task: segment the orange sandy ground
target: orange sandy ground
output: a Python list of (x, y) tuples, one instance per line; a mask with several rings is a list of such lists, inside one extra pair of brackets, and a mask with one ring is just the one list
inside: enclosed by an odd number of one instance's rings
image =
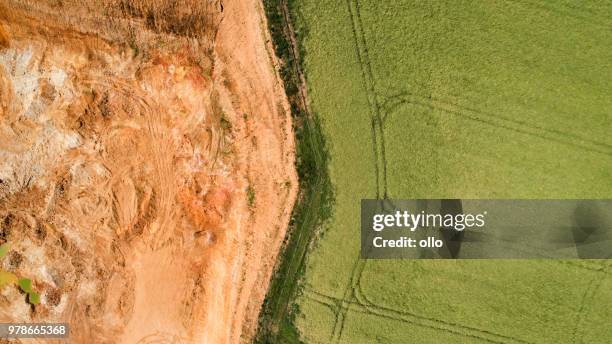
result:
[(70, 322), (72, 343), (226, 343), (249, 342), (255, 333), (257, 318), (296, 197), (297, 179), (294, 167), (294, 141), (288, 104), (276, 68), (262, 7), (258, 0), (207, 1), (71, 0), (0, 0), (0, 242), (9, 242), (12, 247), (1, 268), (34, 280), (34, 288), (41, 293), (41, 304), (30, 307), (16, 285), (0, 289), (0, 322)]

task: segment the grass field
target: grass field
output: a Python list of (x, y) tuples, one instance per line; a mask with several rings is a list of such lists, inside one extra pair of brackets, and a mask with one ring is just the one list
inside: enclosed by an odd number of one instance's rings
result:
[(295, 323), (305, 343), (611, 343), (612, 339), (612, 265), (609, 261), (366, 261), (359, 259), (359, 200), (367, 198), (612, 198), (612, 1), (450, 1), (304, 0), (290, 4), (304, 53), (304, 64), (312, 110), (319, 115), (331, 156), (330, 173), (335, 195), (334, 213), (321, 239), (308, 256), (302, 292), (295, 300), (300, 310)]

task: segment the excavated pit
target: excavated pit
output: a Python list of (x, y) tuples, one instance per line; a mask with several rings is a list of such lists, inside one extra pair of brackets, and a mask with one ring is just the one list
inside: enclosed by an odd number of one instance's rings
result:
[(33, 280), (42, 302), (32, 307), (16, 285), (0, 289), (0, 322), (70, 322), (72, 343), (233, 343), (250, 341), (254, 333), (258, 314), (289, 219), (298, 186), (294, 166), (294, 145), (290, 112), (276, 68), (261, 4), (255, 0), (213, 1), (33, 1), (0, 1), (0, 241), (9, 243), (12, 249), (2, 262), (2, 269)]

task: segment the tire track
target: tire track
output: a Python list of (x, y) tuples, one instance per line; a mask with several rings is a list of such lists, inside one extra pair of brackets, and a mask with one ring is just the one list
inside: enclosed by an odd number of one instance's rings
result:
[[(553, 129), (549, 129), (535, 125), (530, 125), (525, 122), (519, 121), (491, 115), (476, 109), (463, 107), (453, 104), (442, 102), (433, 98), (428, 100), (422, 98), (417, 96), (410, 95), (401, 98), (401, 102), (395, 102), (394, 108), (403, 105), (409, 104), (428, 108), (432, 110), (436, 110), (497, 128), (503, 129), (541, 139), (546, 141), (553, 142), (573, 147), (583, 151), (600, 154), (608, 156), (612, 156), (612, 145), (581, 137), (572, 133), (567, 133)], [(390, 112), (384, 119), (386, 121), (391, 114)]]
[(446, 325), (455, 327), (459, 329), (466, 329), (476, 331), (482, 334), (489, 335), (500, 338), (500, 340), (510, 340), (519, 343), (533, 343), (512, 336), (500, 334), (495, 332), (474, 327), (460, 324), (436, 318), (419, 315), (415, 313), (395, 309), (390, 307), (377, 304), (373, 302), (368, 298), (366, 293), (362, 289), (361, 284), (359, 284), (356, 290), (357, 295), (356, 298), (360, 304), (367, 308), (377, 308), (383, 311), (387, 311), (392, 314), (393, 313), (408, 317), (413, 317)]
[[(411, 314), (410, 312), (406, 312), (401, 310), (395, 309), (389, 306), (383, 305), (385, 304), (380, 305), (370, 300), (366, 293), (362, 289), (360, 284), (356, 290), (356, 301), (365, 306), (375, 306), (385, 307), (394, 310), (399, 313), (406, 314)], [(566, 305), (557, 302), (553, 299), (545, 298), (547, 299), (541, 299), (541, 304), (551, 308), (555, 307), (562, 310), (564, 312), (577, 312), (578, 310)], [(494, 289), (500, 287), (493, 283), (485, 281), (479, 281), (479, 283), (486, 287), (490, 289)], [(522, 295), (522, 292), (510, 291), (505, 292), (511, 295), (518, 296)], [(534, 291), (534, 288), (526, 287), (529, 289), (528, 293)], [(481, 330), (486, 332), (489, 330)], [(496, 333), (492, 331), (488, 332)]]
[(383, 126), (388, 116), (389, 116), (395, 111), (397, 107), (403, 104), (410, 103), (409, 97), (419, 99), (423, 102), (435, 103), (452, 108), (457, 108), (459, 112), (471, 112), (485, 118), (488, 118), (501, 121), (531, 129), (545, 132), (552, 135), (557, 135), (571, 138), (577, 141), (582, 141), (587, 142), (602, 149), (612, 149), (612, 144), (601, 142), (572, 133), (528, 123), (528, 122), (504, 116), (497, 115), (473, 108), (452, 103), (440, 98), (432, 97), (426, 98), (405, 91), (385, 99), (383, 106), (385, 113), (383, 117)]
[(332, 307), (341, 307), (347, 310), (355, 311), (364, 314), (377, 316), (418, 326), (446, 332), (451, 334), (481, 340), (490, 343), (506, 344), (511, 343), (534, 344), (521, 339), (492, 332), (435, 318), (422, 316), (408, 312), (400, 311), (390, 308), (378, 305), (364, 305), (359, 302), (353, 301), (348, 302), (311, 290), (307, 290), (305, 294), (308, 298), (318, 303)]
[[(385, 152), (385, 140), (379, 101), (377, 96), (375, 80), (369, 58), (369, 53), (364, 32), (363, 32), (358, 0), (347, 0), (346, 2), (351, 24), (352, 31), (356, 56), (361, 70), (362, 84), (366, 93), (368, 104), (370, 108), (370, 112), (372, 147), (374, 158), (374, 166), (376, 178), (376, 199), (387, 199), (387, 166)], [(355, 297), (355, 287), (360, 279), (367, 261), (361, 259), (359, 254), (356, 260), (352, 267), (350, 277), (344, 290), (342, 302), (351, 302)], [(340, 307), (336, 310), (334, 325), (332, 331), (332, 342), (339, 342), (345, 326), (348, 309), (347, 307)]]
[(157, 180), (155, 189), (160, 225), (158, 230), (149, 231), (147, 241), (152, 248), (158, 249), (165, 245), (172, 233), (168, 229), (173, 228), (175, 190), (173, 186), (175, 178), (173, 166), (174, 144), (170, 131), (163, 124), (163, 114), (165, 113), (154, 99), (142, 95), (139, 88), (123, 80), (112, 78), (107, 81), (99, 81), (91, 79), (84, 79), (85, 84), (99, 87), (105, 91), (118, 94), (133, 103), (138, 115), (144, 120), (143, 135), (148, 138), (155, 174)]
[(576, 315), (576, 319), (575, 326), (572, 332), (573, 343), (577, 344), (580, 343), (584, 343), (584, 336), (583, 325), (586, 320), (588, 308), (587, 307), (588, 304), (592, 304), (596, 296), (606, 277), (607, 266), (602, 265), (599, 270), (605, 273), (597, 276), (591, 280), (583, 295), (580, 303), (580, 307)]
[(347, 0), (347, 5), (351, 22), (356, 56), (360, 66), (362, 78), (362, 85), (366, 93), (366, 97), (370, 108), (370, 116), (372, 132), (372, 137), (375, 160), (376, 179), (377, 191), (377, 198), (387, 198), (387, 172), (385, 152), (385, 140), (382, 122), (381, 107), (379, 103), (375, 80), (369, 58), (369, 52), (364, 32), (363, 32), (358, 0)]
[(340, 340), (345, 326), (348, 310), (347, 305), (353, 302), (356, 298), (355, 287), (360, 279), (367, 261), (362, 259), (358, 256), (351, 272), (350, 278), (342, 298), (339, 303), (339, 307), (336, 309), (335, 320), (332, 332), (332, 341), (338, 343)]

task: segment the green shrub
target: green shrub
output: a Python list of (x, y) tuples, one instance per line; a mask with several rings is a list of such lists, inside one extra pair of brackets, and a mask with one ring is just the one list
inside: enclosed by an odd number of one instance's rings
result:
[[(32, 280), (27, 278), (23, 278), (19, 279), (15, 274), (6, 271), (0, 270), (0, 288), (4, 287), (8, 285), (17, 284), (21, 290), (28, 295), (27, 301), (32, 305), (36, 305), (40, 303), (40, 296), (37, 292), (33, 290), (32, 285)], [(5, 257), (10, 250), (10, 243), (5, 243), (0, 246), (0, 259)]]

